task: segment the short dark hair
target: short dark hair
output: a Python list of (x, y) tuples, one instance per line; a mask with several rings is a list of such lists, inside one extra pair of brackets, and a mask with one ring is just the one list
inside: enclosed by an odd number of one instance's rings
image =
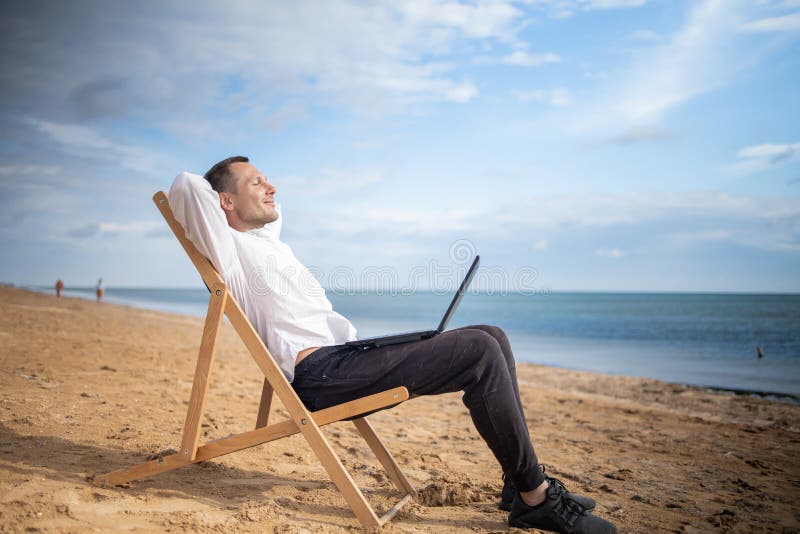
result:
[(250, 161), (246, 156), (232, 156), (220, 161), (213, 166), (205, 173), (204, 177), (211, 185), (214, 190), (218, 192), (235, 192), (235, 177), (230, 168), (231, 164), (241, 162), (245, 163)]

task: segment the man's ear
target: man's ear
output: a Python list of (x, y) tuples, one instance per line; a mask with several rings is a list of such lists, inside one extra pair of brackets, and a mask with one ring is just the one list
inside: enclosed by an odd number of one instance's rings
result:
[(231, 193), (227, 192), (220, 192), (218, 193), (220, 200), (220, 207), (225, 211), (233, 211), (235, 208), (233, 199)]

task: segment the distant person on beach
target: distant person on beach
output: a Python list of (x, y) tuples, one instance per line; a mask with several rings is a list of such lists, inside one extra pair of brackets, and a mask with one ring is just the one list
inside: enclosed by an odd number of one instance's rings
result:
[(104, 294), (103, 282), (102, 278), (100, 278), (97, 283), (96, 288), (96, 295), (97, 301), (98, 303), (102, 302)]
[(314, 411), (403, 385), (413, 397), (463, 391), (463, 401), (476, 428), (502, 467), (504, 483), (499, 508), (509, 511), (510, 526), (574, 533), (616, 533), (614, 525), (592, 514), (596, 502), (589, 498), (569, 492), (559, 480), (548, 476), (540, 466), (531, 441), (518, 388), (514, 356), (505, 332), (496, 326), (481, 325), (448, 330), (428, 339), (402, 344), (363, 349), (346, 346), (345, 342), (356, 339), (356, 330), (349, 320), (334, 311), (320, 284), (280, 238), (283, 217), (274, 197), (276, 189), (246, 157), (235, 156), (216, 163), (203, 177), (183, 172), (175, 178), (169, 193), (169, 205), (191, 241), (214, 265), (247, 315), (304, 404)]
[(55, 284), (55, 288), (57, 297), (60, 298), (64, 287), (64, 285), (63, 281), (59, 278)]

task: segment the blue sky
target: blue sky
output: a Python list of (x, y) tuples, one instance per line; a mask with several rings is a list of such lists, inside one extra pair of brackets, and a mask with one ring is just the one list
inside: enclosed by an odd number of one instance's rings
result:
[(283, 239), (328, 283), (332, 272), (351, 272), (357, 281), (372, 269), (392, 271), (402, 283), (419, 266), (458, 264), (455, 250), (480, 251), (486, 270), (505, 273), (512, 287), (517, 273), (535, 273), (528, 290), (800, 291), (800, 0), (542, 0), (457, 3), (420, 0), (389, 2), (199, 2), (4, 2), (1, 9), (0, 191), (6, 203), (0, 214), (0, 282), (49, 285), (60, 275), (68, 286), (91, 285), (102, 275), (108, 286), (196, 286), (200, 281), (149, 199), (183, 169), (201, 174), (217, 160), (244, 153), (276, 184), (285, 219)]

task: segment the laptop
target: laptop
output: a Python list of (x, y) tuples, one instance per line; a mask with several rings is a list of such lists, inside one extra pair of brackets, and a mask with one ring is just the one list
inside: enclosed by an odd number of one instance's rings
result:
[(444, 331), (448, 323), (455, 312), (463, 296), (470, 284), (478, 267), (480, 256), (476, 255), (465, 277), (445, 313), (437, 329), (433, 330), (409, 332), (368, 338), (346, 342), (348, 346), (365, 349), (410, 342), (430, 338)]

